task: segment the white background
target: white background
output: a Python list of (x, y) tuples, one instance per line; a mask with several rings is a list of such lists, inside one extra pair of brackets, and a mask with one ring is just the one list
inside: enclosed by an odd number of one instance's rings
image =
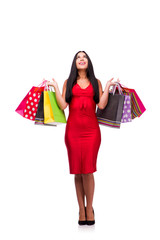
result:
[[(1, 112), (1, 123), (0, 194), (0, 240), (17, 239), (29, 240), (52, 239), (108, 239), (139, 240), (160, 239), (160, 203), (159, 124), (159, 81), (160, 77), (159, 66), (160, 47), (159, 24), (160, 19), (158, 1), (127, 0), (97, 1), (92, 0), (26, 1), (15, 1), (2, 1), (0, 5), (1, 42), (0, 46), (1, 92), (0, 96)], [(96, 224), (92, 227), (78, 227), (78, 207), (74, 184), (74, 176), (69, 174), (67, 151), (64, 141), (65, 124), (55, 127), (49, 127), (35, 126), (33, 122), (23, 118), (14, 111), (33, 85), (38, 85), (44, 77), (48, 80), (55, 78), (61, 92), (64, 81), (68, 78), (74, 54), (80, 50), (86, 51), (90, 57), (93, 64), (96, 77), (101, 80), (103, 90), (107, 81), (112, 78), (119, 78), (124, 85), (135, 89), (143, 102), (147, 110), (140, 118), (133, 119), (132, 123), (122, 124), (121, 129), (115, 129), (100, 125), (102, 140), (97, 159), (97, 171), (95, 175), (95, 186), (94, 205)], [(65, 111), (66, 119), (68, 115), (68, 107)]]

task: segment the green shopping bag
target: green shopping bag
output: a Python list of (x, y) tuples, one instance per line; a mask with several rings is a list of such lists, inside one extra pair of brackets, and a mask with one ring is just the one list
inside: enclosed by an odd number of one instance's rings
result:
[(54, 118), (54, 122), (58, 123), (56, 124), (61, 123), (65, 123), (67, 122), (66, 119), (64, 110), (60, 109), (60, 107), (58, 105), (56, 98), (56, 93), (52, 91), (48, 91), (49, 98), (51, 105), (52, 110)]

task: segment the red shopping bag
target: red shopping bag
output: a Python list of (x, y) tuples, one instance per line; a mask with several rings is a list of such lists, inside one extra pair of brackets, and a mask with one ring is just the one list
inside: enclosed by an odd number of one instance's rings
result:
[(19, 105), (15, 111), (22, 116), (30, 120), (35, 120), (37, 110), (39, 101), (40, 99), (41, 94), (44, 90), (44, 86), (46, 82), (46, 80), (45, 80), (38, 86), (37, 87), (33, 86), (22, 101)]

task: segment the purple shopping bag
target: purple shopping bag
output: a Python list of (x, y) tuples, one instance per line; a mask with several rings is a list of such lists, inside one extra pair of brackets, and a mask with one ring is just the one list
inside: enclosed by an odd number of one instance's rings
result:
[(118, 89), (118, 90), (123, 96), (124, 95), (124, 101), (123, 110), (121, 121), (121, 123), (131, 122), (132, 118), (131, 107), (131, 96), (129, 95), (125, 95), (123, 93), (122, 87), (121, 86), (119, 82), (117, 82), (115, 86), (113, 88), (113, 92), (117, 91), (115, 90)]
[(124, 105), (123, 108), (123, 112), (121, 120), (122, 123), (131, 122), (132, 121), (131, 112), (131, 99), (130, 95), (125, 95)]

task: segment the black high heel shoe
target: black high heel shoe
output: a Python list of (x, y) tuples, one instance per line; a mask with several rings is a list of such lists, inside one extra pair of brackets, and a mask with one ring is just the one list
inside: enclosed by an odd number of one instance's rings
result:
[[(83, 221), (79, 220), (78, 223), (80, 225), (86, 225), (87, 223), (87, 221), (85, 220), (81, 220)], [(85, 208), (85, 219), (86, 217), (86, 206)]]
[[(95, 224), (95, 220), (87, 220), (86, 223), (87, 221), (87, 225), (94, 225)], [(93, 213), (95, 216), (94, 212), (94, 208), (93, 211)]]

